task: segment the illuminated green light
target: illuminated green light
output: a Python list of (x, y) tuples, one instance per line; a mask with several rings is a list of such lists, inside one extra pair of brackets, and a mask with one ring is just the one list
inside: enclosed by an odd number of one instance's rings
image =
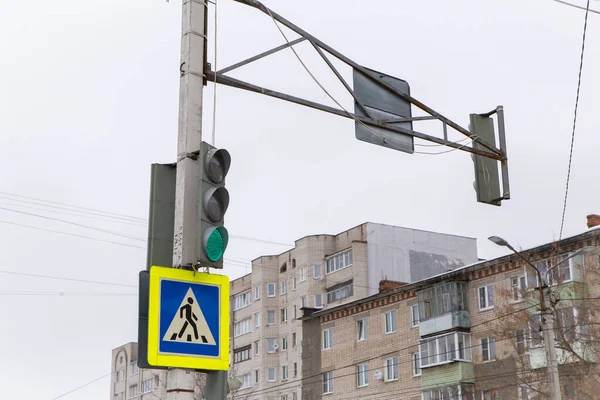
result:
[(205, 242), (205, 249), (208, 259), (214, 262), (219, 261), (223, 256), (227, 245), (228, 237), (228, 233), (224, 227), (221, 227), (214, 229), (209, 233), (208, 237)]

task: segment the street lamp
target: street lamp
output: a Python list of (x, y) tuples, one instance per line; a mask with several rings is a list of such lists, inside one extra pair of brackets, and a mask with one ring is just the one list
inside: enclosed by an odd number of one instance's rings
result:
[(546, 354), (546, 361), (549, 384), (550, 396), (551, 400), (561, 400), (561, 395), (557, 357), (555, 346), (554, 335), (553, 316), (552, 311), (548, 312), (548, 308), (546, 302), (548, 300), (544, 294), (545, 286), (540, 272), (524, 255), (519, 252), (505, 240), (497, 236), (491, 236), (488, 239), (497, 245), (508, 248), (525, 261), (527, 265), (535, 270), (538, 280), (538, 287), (540, 299), (541, 319), (541, 330), (543, 331)]

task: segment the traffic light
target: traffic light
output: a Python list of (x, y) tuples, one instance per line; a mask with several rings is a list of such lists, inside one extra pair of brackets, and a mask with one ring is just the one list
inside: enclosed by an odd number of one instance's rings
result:
[[(474, 163), (475, 175), (474, 188), (476, 192), (478, 202), (499, 206), (503, 197), (500, 193), (500, 181), (498, 169), (498, 161), (494, 159), (479, 155), (472, 154), (472, 158)], [(476, 114), (470, 114), (470, 130), (473, 135), (477, 136), (477, 140), (472, 141), (474, 149), (488, 150), (485, 147), (478, 143), (478, 139), (495, 146), (495, 139), (494, 122), (492, 118)]]
[(231, 159), (229, 152), (224, 149), (218, 149), (202, 141), (199, 156), (200, 171), (199, 200), (199, 229), (197, 248), (199, 267), (223, 268), (223, 255), (227, 247), (229, 236), (227, 230), (224, 226), (224, 217), (229, 204), (229, 194), (225, 187), (225, 179), (230, 167)]

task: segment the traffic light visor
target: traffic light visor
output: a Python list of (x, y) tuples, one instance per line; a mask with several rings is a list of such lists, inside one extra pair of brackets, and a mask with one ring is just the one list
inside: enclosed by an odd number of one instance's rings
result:
[(231, 161), (231, 157), (228, 151), (224, 149), (212, 149), (207, 153), (205, 161), (205, 171), (206, 175), (213, 183), (218, 184), (222, 183), (226, 176), (228, 172), (230, 165)]
[(205, 231), (204, 243), (205, 251), (206, 255), (209, 260), (214, 262), (218, 261), (222, 258), (228, 243), (228, 233), (225, 227), (217, 227), (215, 228), (210, 228)]

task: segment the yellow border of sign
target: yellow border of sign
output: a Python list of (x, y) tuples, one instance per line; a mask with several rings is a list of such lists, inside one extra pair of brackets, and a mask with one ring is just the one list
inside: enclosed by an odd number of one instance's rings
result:
[[(180, 269), (152, 266), (150, 271), (148, 338), (148, 363), (155, 366), (210, 370), (229, 370), (229, 329), (230, 308), (229, 297), (230, 289), (228, 276), (205, 273), (197, 273)], [(159, 354), (159, 340), (160, 280), (165, 279), (194, 283), (205, 283), (220, 286), (220, 325), (218, 334), (220, 346), (219, 357), (206, 358), (194, 356)]]

